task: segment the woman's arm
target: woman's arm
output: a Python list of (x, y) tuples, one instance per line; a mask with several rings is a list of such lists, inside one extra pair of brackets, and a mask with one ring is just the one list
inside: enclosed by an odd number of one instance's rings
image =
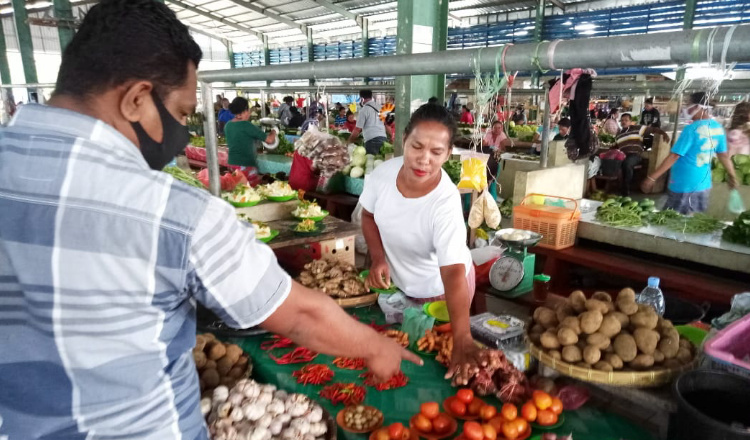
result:
[(269, 132), (264, 142), (267, 144), (272, 144), (275, 142), (276, 136), (276, 132), (277, 131), (273, 130)]
[(373, 214), (363, 208), (362, 213), (362, 230), (372, 262), (369, 275), (366, 281), (366, 287), (370, 286), (382, 289), (388, 289), (390, 286), (390, 275), (384, 248), (378, 227), (375, 222)]

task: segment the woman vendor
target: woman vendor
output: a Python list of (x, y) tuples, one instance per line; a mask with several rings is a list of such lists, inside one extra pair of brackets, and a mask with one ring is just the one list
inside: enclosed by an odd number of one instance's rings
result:
[(258, 127), (249, 122), (250, 113), (248, 100), (241, 97), (236, 97), (229, 106), (229, 111), (235, 115), (234, 119), (227, 123), (224, 130), (229, 151), (228, 156), (228, 164), (230, 168), (241, 171), (248, 179), (251, 184), (257, 179), (257, 152), (255, 142), (262, 141), (268, 144), (273, 144), (276, 139), (276, 131), (272, 131), (266, 134)]
[(459, 191), (442, 168), (451, 155), (457, 125), (451, 114), (442, 106), (426, 103), (414, 113), (404, 131), (404, 155), (385, 162), (369, 176), (359, 201), (363, 207), (362, 227), (372, 260), (366, 286), (388, 289), (391, 281), (415, 303), (425, 303), (444, 299), (447, 303), (454, 335), (454, 348), (451, 366), (446, 377), (452, 377), (460, 385), (465, 385), (477, 365), (485, 363), (483, 354), (474, 343), (470, 332), (469, 309), (475, 290), (475, 271), (466, 240), (467, 234)]

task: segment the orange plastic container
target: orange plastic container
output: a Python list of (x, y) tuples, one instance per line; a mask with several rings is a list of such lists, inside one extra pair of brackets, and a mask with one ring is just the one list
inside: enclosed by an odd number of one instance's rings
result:
[[(513, 228), (522, 229), (540, 233), (543, 237), (538, 246), (558, 250), (574, 246), (580, 214), (576, 200), (567, 198), (537, 194), (528, 194), (519, 205), (513, 208)], [(529, 198), (548, 198), (568, 201), (574, 203), (574, 208), (547, 205), (534, 203), (530, 203)]]

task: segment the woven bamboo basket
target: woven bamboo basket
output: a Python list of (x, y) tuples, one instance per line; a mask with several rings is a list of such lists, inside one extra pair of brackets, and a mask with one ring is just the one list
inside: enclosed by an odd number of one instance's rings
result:
[(678, 375), (695, 367), (698, 356), (690, 363), (676, 369), (645, 371), (620, 371), (608, 372), (596, 370), (592, 368), (582, 368), (553, 358), (527, 340), (529, 346), (530, 354), (546, 366), (566, 375), (583, 381), (615, 386), (641, 388), (656, 387), (671, 383)]
[(377, 302), (378, 296), (378, 292), (369, 294), (358, 296), (350, 298), (345, 298), (335, 299), (336, 303), (338, 304), (343, 308), (361, 307), (371, 305)]

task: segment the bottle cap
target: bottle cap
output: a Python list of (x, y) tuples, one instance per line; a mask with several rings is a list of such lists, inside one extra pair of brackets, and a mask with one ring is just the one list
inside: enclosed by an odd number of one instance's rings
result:
[(538, 274), (533, 277), (533, 280), (536, 281), (549, 282), (551, 279), (551, 277), (547, 275), (543, 274)]
[(659, 288), (660, 278), (656, 277), (649, 277), (648, 280), (648, 287)]

